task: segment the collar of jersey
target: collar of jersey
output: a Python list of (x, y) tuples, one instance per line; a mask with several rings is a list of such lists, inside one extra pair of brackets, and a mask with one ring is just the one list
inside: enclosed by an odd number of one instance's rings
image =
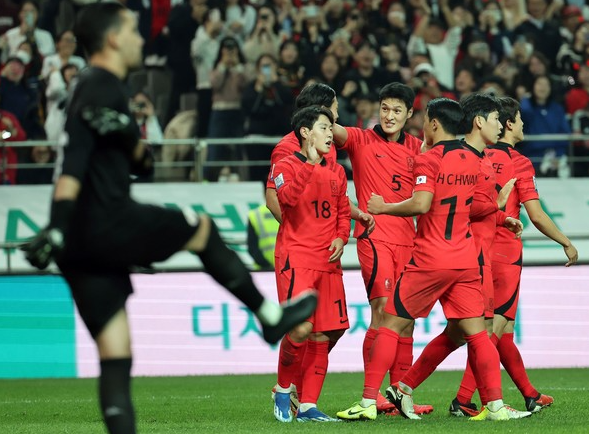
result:
[[(294, 154), (301, 162), (306, 163), (308, 158), (301, 153), (297, 151), (295, 151)], [(325, 158), (323, 156), (319, 164), (322, 166), (326, 166), (327, 163)]]
[(485, 154), (484, 151), (480, 151), (475, 148), (469, 144), (463, 139), (462, 138), (461, 142), (463, 146), (474, 153), (480, 158), (483, 158)]
[[(383, 130), (381, 124), (376, 124), (373, 129), (377, 135), (384, 139), (384, 140), (388, 142), (388, 140), (386, 135)], [(400, 134), (399, 139), (396, 143), (403, 145), (404, 143), (405, 138), (405, 134), (403, 130), (401, 130)]]

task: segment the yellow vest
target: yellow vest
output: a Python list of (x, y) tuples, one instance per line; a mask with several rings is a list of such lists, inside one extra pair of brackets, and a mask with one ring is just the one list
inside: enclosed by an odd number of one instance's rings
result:
[(274, 253), (277, 233), (279, 228), (279, 224), (265, 204), (263, 204), (249, 212), (248, 218), (255, 232), (258, 236), (258, 245), (265, 259), (274, 267), (275, 262)]

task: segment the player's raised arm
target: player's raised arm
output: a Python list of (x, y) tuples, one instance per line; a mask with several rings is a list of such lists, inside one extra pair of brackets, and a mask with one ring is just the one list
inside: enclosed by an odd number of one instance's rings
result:
[(397, 203), (385, 203), (382, 197), (373, 193), (368, 202), (367, 209), (370, 213), (375, 215), (384, 214), (403, 217), (411, 217), (427, 213), (430, 209), (433, 197), (433, 193), (426, 191), (419, 191), (414, 193), (412, 197), (404, 201)]

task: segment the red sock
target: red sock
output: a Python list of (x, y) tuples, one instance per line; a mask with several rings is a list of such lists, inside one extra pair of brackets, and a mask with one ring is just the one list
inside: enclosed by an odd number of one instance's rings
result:
[(317, 403), (325, 378), (326, 373), (328, 366), (328, 357), (329, 341), (320, 342), (309, 340), (302, 365), (303, 377), (303, 391), (299, 398), (300, 403)]
[(295, 362), (297, 366), (295, 374), (292, 382), (296, 387), (298, 396), (301, 397), (302, 395), (303, 376), (302, 363), (306, 351), (308, 339), (302, 343), (302, 347), (299, 354), (298, 358)]
[(524, 397), (537, 397), (539, 394), (530, 382), (523, 363), (521, 355), (513, 340), (513, 333), (504, 333), (497, 346), (500, 356), (501, 362), (513, 381)]
[(405, 384), (414, 389), (416, 388), (431, 375), (440, 363), (450, 354), (458, 348), (455, 343), (451, 341), (445, 333), (442, 333), (428, 343), (421, 354), (410, 369), (400, 380)]
[(400, 337), (398, 342), (397, 351), (397, 356), (394, 364), (389, 371), (390, 377), (390, 384), (393, 384), (399, 381), (411, 367), (413, 363), (413, 343), (414, 341), (412, 337)]
[[(473, 395), (477, 388), (477, 383), (474, 374), (472, 370), (470, 359), (467, 359), (467, 363), (466, 367), (460, 387), (457, 394), (458, 401), (463, 404), (467, 404), (471, 402)], [(481, 403), (484, 405), (488, 402), (486, 397), (486, 393), (483, 388), (479, 388), (479, 394), (481, 399)], [(492, 334), (490, 338), (494, 346), (497, 346), (498, 339), (496, 335)]]
[(499, 357), (497, 350), (487, 335), (485, 330), (473, 335), (465, 336), (468, 346), (468, 356), (473, 373), (476, 379), (476, 383), (480, 385), (480, 389), (484, 389), (484, 397), (480, 396), (483, 403), (491, 401), (502, 399), (501, 380)]
[(366, 332), (363, 344), (362, 350), (364, 366), (364, 371), (366, 371), (370, 356), (370, 352), (375, 339), (377, 334), (377, 329), (368, 328)]
[(370, 352), (369, 362), (365, 370), (365, 377), (363, 397), (369, 399), (376, 399), (381, 385), (385, 375), (395, 361), (397, 350), (397, 346), (399, 339), (399, 335), (395, 332), (382, 326), (378, 331)]
[(283, 388), (289, 388), (292, 382), (294, 381), (298, 371), (300, 371), (301, 361), (306, 344), (305, 342), (301, 343), (297, 343), (291, 340), (290, 336), (288, 334), (282, 339), (279, 352), (278, 375), (278, 385)]

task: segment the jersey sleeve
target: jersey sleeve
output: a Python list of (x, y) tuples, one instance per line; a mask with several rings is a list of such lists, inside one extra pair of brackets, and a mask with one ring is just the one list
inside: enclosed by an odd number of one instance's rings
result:
[(295, 206), (298, 202), (302, 194), (310, 182), (315, 166), (308, 163), (297, 164), (296, 169), (290, 161), (283, 160), (278, 162), (274, 168), (274, 178), (278, 199), (281, 206)]
[(337, 170), (340, 181), (338, 201), (338, 211), (337, 232), (337, 236), (343, 240), (346, 245), (350, 236), (351, 226), (351, 210), (347, 190), (347, 179), (342, 166), (338, 165)]
[(287, 146), (284, 146), (279, 143), (273, 150), (271, 156), (271, 167), (269, 175), (266, 184), (266, 188), (277, 189), (274, 181), (274, 173), (276, 164), (283, 159), (288, 156), (292, 154)]
[(345, 150), (349, 153), (354, 153), (358, 146), (362, 144), (364, 140), (364, 132), (362, 129), (355, 127), (344, 127), (348, 134), (346, 142), (342, 145), (336, 148)]
[(530, 200), (539, 199), (539, 195), (537, 189), (535, 177), (535, 171), (532, 164), (529, 159), (523, 157), (519, 159), (515, 175), (517, 178), (515, 186), (516, 187), (521, 204)]
[(496, 226), (504, 226), (506, 219), (508, 216), (504, 211), (500, 210), (499, 209), (496, 213)]
[(434, 153), (419, 154), (415, 158), (413, 173), (414, 177), (414, 191), (427, 191), (433, 193), (435, 192), (436, 177), (438, 176), (440, 162), (439, 161)]

